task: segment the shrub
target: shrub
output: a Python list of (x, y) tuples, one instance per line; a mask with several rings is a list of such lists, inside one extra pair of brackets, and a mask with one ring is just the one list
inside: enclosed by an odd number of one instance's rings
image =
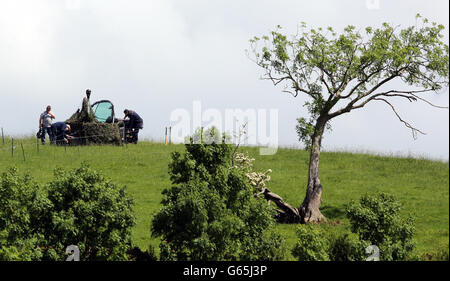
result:
[(120, 188), (97, 172), (87, 167), (83, 167), (68, 172), (62, 169), (55, 170), (55, 179), (48, 186), (48, 197), (52, 204), (51, 208), (46, 211), (48, 220), (44, 230), (44, 234), (46, 238), (47, 259), (53, 259), (64, 260), (66, 246), (75, 245), (79, 247), (81, 260), (126, 260), (126, 251), (131, 247), (131, 227), (136, 223), (132, 210), (132, 201), (125, 192), (125, 188)]
[(67, 256), (65, 252), (66, 247), (70, 245), (77, 245), (80, 250), (80, 259), (85, 260), (121, 260), (126, 259), (126, 250), (130, 248), (131, 228), (134, 224), (134, 217), (131, 208), (132, 202), (126, 194), (124, 188), (119, 188), (99, 174), (88, 167), (82, 167), (73, 171), (67, 172), (61, 169), (55, 171), (55, 179), (44, 187), (37, 185), (29, 176), (19, 177), (17, 169), (13, 168), (3, 174), (0, 181), (0, 260), (65, 260)]
[(369, 242), (360, 241), (357, 237), (353, 237), (353, 236), (349, 234), (345, 234), (337, 237), (330, 238), (329, 254), (330, 260), (335, 261), (364, 261), (367, 257), (365, 250), (369, 245)]
[(169, 173), (173, 186), (163, 191), (164, 198), (162, 202), (163, 207), (152, 220), (152, 236), (161, 237), (160, 252), (160, 260), (274, 260), (283, 258), (282, 241), (281, 237), (273, 232), (271, 228), (275, 222), (273, 217), (276, 212), (264, 202), (253, 198), (253, 192), (244, 169), (237, 168), (232, 165), (233, 146), (226, 144), (224, 140), (214, 128), (205, 132), (201, 138), (195, 135), (185, 147), (187, 152), (183, 155), (174, 151), (169, 168)]
[(412, 217), (406, 218), (400, 217), (401, 204), (396, 200), (394, 196), (385, 193), (381, 193), (376, 195), (366, 195), (362, 197), (358, 203), (353, 202), (347, 209), (347, 216), (350, 220), (352, 232), (358, 234), (360, 239), (368, 242), (379, 247), (381, 260), (404, 260), (414, 247), (412, 240), (415, 230)]
[(24, 261), (22, 260), (35, 261), (41, 258), (42, 254), (38, 246), (38, 242), (36, 238), (22, 238), (16, 237), (16, 239), (12, 241), (8, 234), (7, 231), (3, 230), (4, 231), (0, 231), (0, 261)]
[(315, 227), (312, 225), (306, 224), (308, 225), (302, 225), (297, 228), (296, 235), (298, 240), (292, 251), (293, 256), (300, 261), (328, 261), (330, 258), (328, 253), (329, 251), (329, 242), (326, 237), (324, 232), (319, 228)]
[(153, 245), (149, 245), (149, 247), (145, 252), (140, 249), (140, 248), (136, 246), (128, 250), (127, 253), (128, 259), (132, 261), (143, 261), (147, 262), (152, 261), (157, 261), (157, 258), (154, 249)]
[(39, 244), (44, 237), (37, 231), (41, 225), (42, 218), (43, 218), (45, 209), (49, 207), (50, 203), (42, 189), (27, 175), (20, 177), (16, 168), (12, 168), (2, 174), (0, 181), (0, 260), (39, 260), (42, 255)]

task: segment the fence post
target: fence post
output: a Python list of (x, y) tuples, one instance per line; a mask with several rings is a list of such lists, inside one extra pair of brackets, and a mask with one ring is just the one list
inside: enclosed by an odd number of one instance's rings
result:
[(200, 144), (203, 144), (203, 127), (201, 127), (200, 134)]
[(4, 145), (5, 144), (4, 137), (3, 127), (1, 128), (2, 134), (2, 144)]
[(167, 131), (168, 131), (166, 126), (165, 129), (165, 145), (167, 145)]
[(170, 125), (169, 130), (169, 144), (172, 144), (171, 139), (172, 128)]
[(12, 138), (11, 147), (11, 155), (13, 158), (14, 154), (14, 138)]

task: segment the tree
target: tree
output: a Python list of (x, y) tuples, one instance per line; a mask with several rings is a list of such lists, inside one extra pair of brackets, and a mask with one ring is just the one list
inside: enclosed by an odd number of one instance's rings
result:
[[(321, 146), (324, 131), (330, 128), (330, 120), (362, 108), (374, 100), (386, 104), (403, 124), (412, 131), (413, 137), (424, 133), (403, 119), (392, 102), (393, 98), (413, 102), (420, 101), (435, 107), (442, 108), (431, 103), (428, 99), (428, 94), (437, 93), (449, 85), (449, 48), (442, 40), (443, 25), (432, 23), (418, 15), (416, 25), (401, 29), (384, 22), (380, 28), (367, 27), (363, 34), (353, 26), (347, 26), (341, 34), (337, 34), (331, 27), (306, 30), (306, 24), (302, 23), (300, 32), (290, 40), (282, 34), (280, 26), (268, 36), (255, 37), (251, 40), (252, 60), (265, 71), (262, 79), (270, 80), (274, 85), (284, 85), (284, 91), (295, 97), (302, 95), (306, 98), (305, 106), (309, 114), (309, 118), (300, 118), (297, 128), (300, 140), (304, 141), (310, 151), (310, 157), (306, 195), (300, 207), (286, 213), (289, 221), (310, 222), (318, 222), (326, 219), (319, 210), (323, 188), (319, 176), (319, 163)], [(396, 81), (401, 81), (402, 89), (396, 89)], [(260, 42), (265, 43), (261, 48)]]
[[(169, 167), (170, 178), (173, 186), (163, 191), (164, 197), (162, 203), (163, 207), (155, 216), (152, 221), (152, 236), (161, 237), (161, 260), (275, 260), (283, 258), (282, 238), (273, 231), (275, 210), (262, 201), (253, 198), (253, 188), (247, 176), (248, 168), (238, 156), (233, 162), (233, 146), (226, 143), (220, 136), (214, 128), (192, 138), (189, 143), (185, 145), (186, 151), (184, 155), (174, 151)], [(196, 143), (194, 139), (201, 139)]]

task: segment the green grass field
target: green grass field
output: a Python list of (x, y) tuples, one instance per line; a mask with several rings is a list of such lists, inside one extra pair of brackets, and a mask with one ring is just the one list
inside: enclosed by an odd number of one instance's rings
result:
[[(318, 226), (337, 233), (348, 229), (349, 223), (345, 216), (345, 205), (352, 200), (358, 200), (362, 194), (383, 191), (396, 195), (403, 205), (404, 216), (411, 213), (416, 219), (415, 254), (424, 257), (448, 246), (449, 240), (449, 164), (422, 159), (385, 157), (361, 154), (325, 152), (321, 156), (321, 181), (324, 186), (323, 201), (321, 209), (324, 215), (329, 219), (329, 223)], [(0, 172), (4, 172), (8, 167), (16, 166), (22, 174), (29, 173), (38, 183), (47, 183), (53, 176), (53, 171), (57, 166), (68, 169), (79, 167), (81, 163), (85, 162), (111, 179), (118, 185), (127, 187), (127, 192), (134, 198), (135, 204), (134, 211), (138, 222), (133, 230), (133, 243), (144, 250), (151, 244), (157, 251), (159, 240), (150, 237), (150, 223), (152, 216), (160, 209), (161, 191), (170, 185), (167, 167), (171, 151), (184, 151), (184, 145), (174, 145), (166, 146), (160, 143), (142, 142), (137, 145), (119, 146), (56, 147), (39, 145), (39, 153), (35, 138), (14, 140), (14, 156), (11, 152), (11, 140), (7, 138), (4, 145), (0, 142)], [(308, 153), (302, 150), (280, 149), (274, 156), (259, 156), (257, 148), (244, 148), (255, 160), (255, 170), (273, 170), (269, 188), (284, 198), (284, 200), (294, 206), (299, 206), (304, 196), (307, 178)], [(277, 225), (278, 230), (285, 236), (288, 248), (292, 248), (295, 242), (295, 225)], [(24, 161), (21, 144), (23, 144), (25, 155)], [(286, 259), (294, 259), (289, 253)]]

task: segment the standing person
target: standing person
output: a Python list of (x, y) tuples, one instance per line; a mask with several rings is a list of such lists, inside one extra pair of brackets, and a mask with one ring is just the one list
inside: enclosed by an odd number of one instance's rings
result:
[(70, 125), (67, 124), (63, 122), (57, 122), (53, 124), (52, 123), (53, 139), (53, 144), (56, 140), (56, 144), (62, 144), (62, 142), (65, 142), (67, 144), (69, 143), (69, 139), (71, 139), (74, 137), (67, 135), (70, 131), (71, 129)]
[(136, 112), (131, 110), (125, 109), (124, 112), (125, 116), (124, 116), (123, 120), (128, 117), (129, 119), (128, 123), (126, 123), (125, 129), (130, 131), (130, 133), (132, 137), (133, 143), (137, 144), (138, 140), (138, 134), (140, 129), (143, 129), (143, 120)]
[(52, 119), (55, 119), (56, 116), (52, 113), (50, 104), (48, 105), (45, 111), (40, 115), (39, 122), (39, 129), (41, 132), (41, 139), (42, 145), (45, 145), (45, 137), (47, 133), (49, 136), (50, 141), (52, 141), (53, 137), (53, 133), (51, 128), (52, 124)]

